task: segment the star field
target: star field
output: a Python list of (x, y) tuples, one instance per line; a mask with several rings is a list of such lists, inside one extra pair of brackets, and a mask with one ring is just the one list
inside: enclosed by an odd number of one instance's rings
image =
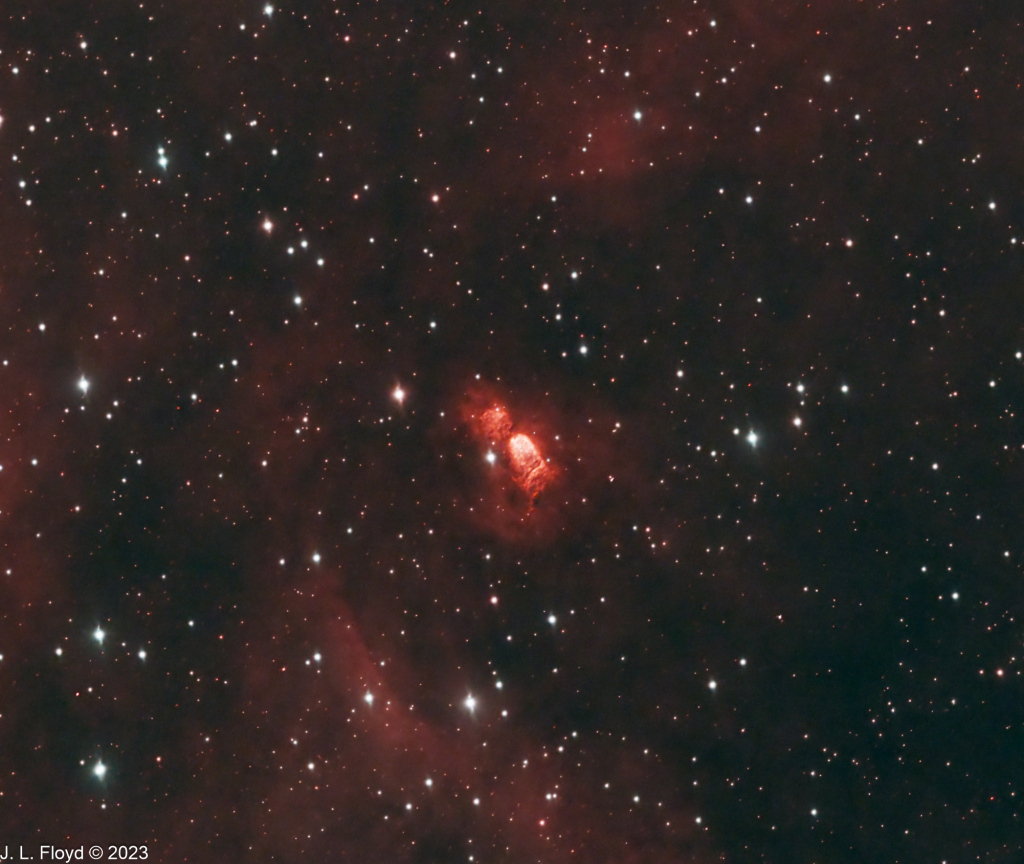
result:
[(1011, 4), (688, 2), (673, 5), (110, 2), (35, 4), (14, 0), (0, 26), (0, 846), (146, 844), (150, 861), (561, 862), (1015, 862), (1021, 859), (1022, 608), (1019, 515), (1024, 397), (1021, 14)]

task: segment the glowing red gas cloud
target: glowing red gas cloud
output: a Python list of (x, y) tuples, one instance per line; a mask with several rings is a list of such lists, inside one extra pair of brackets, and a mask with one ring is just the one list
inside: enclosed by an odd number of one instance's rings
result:
[(479, 438), (498, 451), (509, 468), (513, 482), (533, 500), (541, 493), (554, 477), (555, 471), (543, 455), (536, 442), (526, 433), (516, 430), (508, 409), (500, 405), (494, 404), (472, 417), (472, 424)]

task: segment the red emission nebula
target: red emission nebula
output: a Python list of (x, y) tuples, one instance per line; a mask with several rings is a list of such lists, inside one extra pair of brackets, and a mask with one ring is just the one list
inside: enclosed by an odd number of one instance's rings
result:
[(474, 429), (482, 443), (491, 447), (486, 458), (493, 463), (501, 462), (506, 468), (516, 486), (524, 492), (532, 503), (551, 481), (556, 473), (532, 438), (524, 432), (515, 431), (515, 426), (507, 409), (496, 404), (474, 417)]

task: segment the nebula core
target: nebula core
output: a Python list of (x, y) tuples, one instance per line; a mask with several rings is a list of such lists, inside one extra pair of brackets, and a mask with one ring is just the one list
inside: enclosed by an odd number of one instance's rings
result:
[[(508, 410), (500, 405), (493, 405), (474, 417), (473, 428), (479, 442), (483, 445), (495, 448), (502, 453), (501, 463), (507, 466), (508, 473), (515, 485), (528, 496), (531, 503), (539, 496), (554, 478), (556, 470), (544, 457), (536, 442), (528, 434), (515, 430), (515, 425)], [(490, 449), (488, 459), (497, 462), (496, 454)]]

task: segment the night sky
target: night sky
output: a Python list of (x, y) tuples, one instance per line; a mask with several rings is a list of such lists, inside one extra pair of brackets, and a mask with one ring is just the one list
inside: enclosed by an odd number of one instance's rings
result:
[(1024, 412), (1024, 15), (1014, 2), (722, 0), (674, 3), (258, 2), (10, 0), (0, 31), (0, 846), (147, 844), (149, 861), (563, 864), (1014, 862), (1024, 861), (1022, 646)]

